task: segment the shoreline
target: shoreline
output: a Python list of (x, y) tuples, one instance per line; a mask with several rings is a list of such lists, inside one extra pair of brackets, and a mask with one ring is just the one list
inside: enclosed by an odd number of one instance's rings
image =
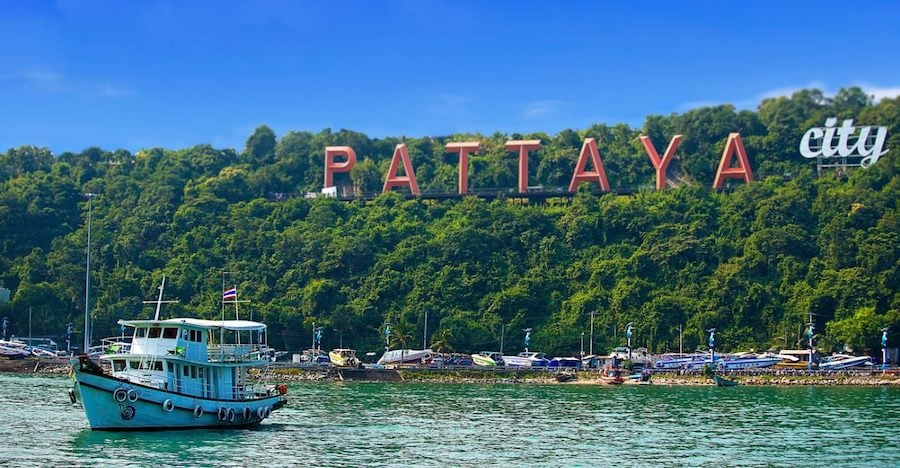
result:
[[(530, 384), (553, 385), (608, 385), (600, 379), (598, 370), (581, 370), (572, 373), (576, 378), (563, 382), (556, 381), (557, 373), (552, 371), (519, 369), (429, 369), (425, 368), (377, 369), (308, 368), (294, 367), (271, 367), (268, 372), (273, 379), (286, 382), (389, 382), (467, 384)], [(879, 370), (843, 372), (812, 373), (778, 370), (761, 370), (751, 372), (727, 374), (727, 378), (745, 386), (900, 386), (900, 376), (895, 373), (882, 374)], [(69, 371), (68, 358), (51, 360), (0, 360), (0, 372), (39, 375), (66, 375)], [(713, 382), (699, 373), (651, 372), (651, 385), (666, 386), (714, 386)], [(639, 382), (627, 381), (621, 385), (635, 385)]]

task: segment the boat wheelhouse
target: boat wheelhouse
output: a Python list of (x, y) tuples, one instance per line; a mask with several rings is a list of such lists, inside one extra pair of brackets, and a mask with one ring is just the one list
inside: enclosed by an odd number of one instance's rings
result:
[(176, 318), (164, 320), (119, 320), (119, 324), (134, 329), (130, 343), (120, 339), (105, 339), (101, 362), (110, 364), (108, 371), (83, 355), (72, 360), (75, 384), (71, 397), (82, 403), (92, 429), (134, 430), (147, 429), (170, 429), (204, 427), (244, 427), (258, 424), (286, 402), (286, 387), (270, 385), (265, 381), (266, 371), (251, 374), (250, 369), (264, 370), (267, 365), (264, 323), (240, 320), (205, 320), (189, 318)]

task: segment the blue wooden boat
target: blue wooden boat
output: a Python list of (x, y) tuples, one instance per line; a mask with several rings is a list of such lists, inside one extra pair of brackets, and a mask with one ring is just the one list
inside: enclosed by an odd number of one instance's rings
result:
[[(270, 385), (261, 377), (251, 376), (249, 369), (267, 367), (266, 345), (263, 336), (266, 326), (262, 323), (240, 320), (206, 320), (187, 318), (158, 320), (159, 307), (154, 320), (118, 321), (121, 326), (133, 328), (132, 340), (106, 339), (100, 360), (109, 364), (109, 371), (83, 355), (71, 360), (74, 387), (69, 394), (74, 404), (79, 401), (93, 430), (143, 430), (247, 427), (257, 425), (286, 403), (287, 386), (283, 385)], [(262, 368), (259, 376), (268, 375)]]

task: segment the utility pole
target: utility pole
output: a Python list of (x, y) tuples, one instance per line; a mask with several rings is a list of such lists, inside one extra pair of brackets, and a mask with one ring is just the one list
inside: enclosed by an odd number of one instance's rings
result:
[(427, 343), (428, 329), (428, 310), (425, 310), (424, 315), (424, 326), (423, 341), (423, 345), (422, 350), (428, 349)]
[(592, 310), (591, 312), (590, 329), (589, 352), (590, 356), (594, 354), (593, 350), (594, 338), (594, 322), (596, 311), (597, 310)]
[(505, 325), (501, 323), (501, 330), (500, 349), (499, 353), (500, 351), (501, 357), (503, 354), (504, 337), (505, 329)]
[(679, 353), (683, 355), (683, 325), (679, 323), (679, 339), (680, 337), (679, 346)]
[(91, 342), (91, 323), (89, 309), (90, 275), (90, 257), (91, 235), (92, 211), (92, 200), (98, 195), (90, 192), (83, 194), (88, 200), (89, 207), (86, 255), (85, 295), (85, 319), (83, 352), (87, 356)]

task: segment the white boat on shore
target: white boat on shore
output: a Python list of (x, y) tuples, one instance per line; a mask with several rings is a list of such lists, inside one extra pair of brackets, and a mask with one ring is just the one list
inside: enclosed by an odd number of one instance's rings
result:
[(430, 359), (433, 353), (431, 349), (418, 350), (406, 349), (399, 349), (395, 350), (390, 350), (384, 353), (381, 358), (377, 361), (377, 365), (420, 364)]
[(855, 356), (843, 354), (833, 354), (832, 356), (822, 359), (818, 366), (819, 370), (834, 370), (845, 369), (855, 367), (870, 367), (874, 365), (870, 356)]
[(535, 352), (522, 352), (515, 356), (501, 356), (505, 367), (549, 367), (549, 361), (543, 353)]

